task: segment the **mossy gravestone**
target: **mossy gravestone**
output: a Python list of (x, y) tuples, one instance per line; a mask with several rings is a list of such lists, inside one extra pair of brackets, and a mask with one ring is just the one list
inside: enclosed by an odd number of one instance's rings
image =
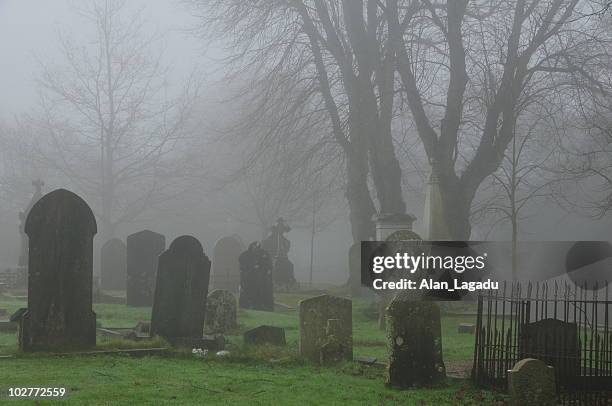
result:
[(282, 346), (286, 345), (285, 331), (284, 328), (265, 325), (262, 325), (249, 330), (244, 333), (243, 337), (245, 344), (254, 345), (263, 345), (267, 344), (271, 345)]
[(272, 262), (270, 256), (267, 251), (263, 250), (258, 242), (252, 242), (246, 251), (241, 254), (239, 258), (240, 268), (240, 291), (239, 304), (241, 308), (245, 308), (257, 310), (270, 311), (274, 310), (273, 286), (272, 273)]
[(546, 365), (544, 362), (536, 359), (528, 358), (520, 361), (509, 371), (508, 378), (508, 387), (512, 405), (521, 406), (552, 406), (556, 405), (556, 393), (554, 368)]
[(32, 207), (26, 220), (25, 231), (29, 238), (28, 310), (21, 314), (19, 330), (19, 346), (22, 351), (81, 349), (96, 345), (96, 314), (92, 311), (93, 245), (93, 238), (97, 231), (95, 218), (88, 204), (74, 193), (60, 188), (44, 196)]
[(125, 290), (126, 286), (126, 270), (127, 266), (126, 261), (126, 245), (119, 239), (115, 238), (108, 241), (104, 244), (101, 250), (100, 257), (101, 287), (106, 290)]
[(316, 363), (321, 362), (321, 350), (328, 341), (328, 320), (333, 319), (337, 319), (333, 322), (334, 328), (334, 339), (340, 342), (344, 349), (342, 355), (347, 360), (352, 360), (353, 355), (352, 350), (352, 302), (348, 299), (327, 295), (323, 295), (299, 301), (299, 351), (300, 355)]
[(231, 236), (221, 238), (216, 243), (213, 250), (213, 268), (212, 283), (214, 288), (228, 290), (231, 292), (238, 292), (240, 284), (240, 267), (238, 258), (245, 249), (244, 245), (237, 237)]
[(204, 329), (207, 334), (224, 334), (237, 327), (237, 306), (235, 297), (230, 291), (218, 289), (211, 292), (208, 296), (206, 306), (206, 310), (205, 325)]
[(387, 370), (387, 384), (393, 387), (402, 388), (409, 388), (415, 386), (425, 386), (437, 383), (445, 378), (445, 368), (442, 356), (441, 327), (439, 306), (435, 303), (402, 299), (400, 295), (392, 300), (387, 309), (386, 323), (389, 352), (389, 360)]
[(127, 236), (127, 297), (126, 302), (128, 306), (151, 306), (153, 302), (155, 279), (158, 261), (158, 256), (165, 250), (165, 238), (163, 235), (147, 230), (146, 230)]
[(205, 254), (199, 241), (191, 236), (182, 236), (175, 239), (167, 250), (159, 256), (159, 260), (151, 322), (151, 335), (158, 335), (173, 343), (201, 339), (203, 332), (206, 302), (208, 290), (211, 262)]

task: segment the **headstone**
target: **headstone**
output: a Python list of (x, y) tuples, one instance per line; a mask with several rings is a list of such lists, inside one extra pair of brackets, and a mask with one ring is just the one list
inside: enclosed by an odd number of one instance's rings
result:
[(389, 357), (386, 382), (389, 386), (400, 388), (409, 388), (415, 386), (426, 386), (439, 382), (445, 378), (445, 367), (442, 356), (442, 350), (440, 312), (438, 305), (433, 302), (406, 300), (399, 295), (391, 301), (387, 309), (386, 321)]
[(93, 238), (97, 231), (95, 218), (87, 203), (74, 193), (60, 188), (44, 196), (32, 208), (25, 223), (25, 231), (29, 238), (29, 260), (28, 309), (19, 316), (19, 346), (22, 351), (74, 349), (95, 346), (96, 340), (96, 314), (92, 311), (93, 245)]
[(159, 263), (158, 267), (151, 321), (151, 335), (158, 335), (172, 342), (201, 339), (203, 332), (206, 302), (208, 290), (211, 262), (205, 254), (199, 241), (191, 236), (180, 236), (174, 240), (168, 249), (159, 256)]
[(261, 244), (262, 248), (268, 252), (272, 258), (273, 268), (272, 272), (274, 285), (282, 289), (287, 289), (295, 287), (297, 283), (294, 276), (294, 268), (293, 264), (288, 258), (288, 253), (290, 249), (290, 241), (283, 235), (292, 229), (285, 223), (284, 218), (279, 218), (274, 226), (271, 227), (271, 233)]
[(114, 238), (108, 241), (104, 244), (101, 250), (100, 257), (101, 285), (102, 289), (107, 290), (125, 290), (126, 286), (126, 274), (127, 270), (126, 257), (126, 245), (119, 239)]
[(127, 277), (126, 281), (127, 293), (127, 298), (126, 302), (128, 306), (151, 306), (153, 302), (155, 279), (158, 261), (158, 256), (165, 250), (165, 238), (163, 235), (147, 230), (146, 230), (127, 236)]
[(211, 292), (208, 296), (206, 306), (206, 310), (205, 325), (204, 329), (207, 334), (224, 334), (236, 328), (237, 326), (237, 306), (235, 296), (230, 292), (226, 290), (222, 290), (218, 289)]
[(245, 332), (243, 336), (245, 344), (255, 345), (272, 344), (270, 345), (282, 346), (286, 345), (285, 331), (284, 328), (265, 325), (262, 325)]
[(527, 358), (518, 362), (508, 374), (508, 386), (510, 398), (510, 404), (518, 406), (544, 406), (548, 405), (553, 406), (557, 404), (554, 368), (546, 365), (543, 361), (537, 359)]
[(239, 258), (241, 274), (239, 304), (241, 308), (245, 308), (257, 310), (274, 311), (272, 271), (272, 265), (270, 257), (267, 251), (263, 250), (258, 242), (252, 242), (246, 251), (241, 254)]
[(333, 333), (336, 338), (344, 347), (343, 354), (343, 358), (347, 360), (352, 360), (352, 302), (348, 299), (327, 295), (323, 295), (303, 300), (299, 302), (299, 352), (301, 356), (313, 362), (318, 363), (321, 361), (321, 348), (326, 344), (328, 337), (328, 321), (331, 319), (337, 319), (332, 324)]
[(561, 320), (553, 319), (544, 319), (539, 321), (523, 325), (520, 330), (519, 343), (519, 356), (522, 358), (536, 358), (555, 368), (555, 372), (559, 377), (559, 382), (563, 384), (570, 383), (581, 374), (581, 356), (578, 325), (574, 323), (565, 322)]
[(238, 292), (240, 284), (240, 267), (238, 258), (245, 249), (244, 244), (235, 236), (224, 237), (217, 241), (214, 247), (213, 254), (212, 284), (215, 289), (223, 289), (232, 292)]

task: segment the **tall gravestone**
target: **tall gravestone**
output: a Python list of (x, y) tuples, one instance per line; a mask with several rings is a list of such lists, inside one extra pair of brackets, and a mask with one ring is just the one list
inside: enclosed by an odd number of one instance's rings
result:
[(326, 349), (332, 339), (342, 347), (341, 356), (347, 360), (352, 360), (353, 355), (352, 348), (352, 302), (348, 299), (327, 295), (323, 295), (299, 301), (299, 351), (300, 355), (314, 362), (318, 363), (328, 355)]
[(272, 264), (269, 253), (262, 248), (258, 242), (254, 242), (250, 244), (248, 249), (240, 255), (239, 260), (241, 273), (239, 304), (241, 308), (247, 308), (257, 310), (274, 311), (274, 306), (272, 272)]
[(96, 345), (96, 315), (92, 310), (93, 246), (93, 238), (97, 231), (95, 218), (88, 204), (74, 193), (60, 188), (44, 196), (31, 208), (25, 224), (25, 231), (29, 238), (28, 305), (27, 311), (21, 314), (19, 330), (19, 346), (22, 351), (55, 350), (85, 348)]
[(159, 256), (159, 260), (151, 322), (151, 335), (158, 335), (167, 339), (172, 342), (202, 338), (203, 331), (211, 263), (198, 240), (191, 236), (180, 236), (173, 241), (168, 249)]
[(216, 242), (213, 252), (212, 279), (212, 283), (215, 289), (220, 289), (227, 290), (231, 292), (238, 292), (240, 284), (240, 267), (238, 258), (245, 249), (244, 245), (236, 236), (228, 236), (222, 238)]
[(100, 253), (101, 288), (107, 290), (125, 290), (126, 286), (126, 276), (127, 270), (126, 255), (126, 245), (119, 239), (115, 238), (106, 242), (103, 246)]
[(127, 237), (127, 277), (126, 281), (127, 293), (127, 306), (151, 306), (153, 302), (155, 279), (158, 261), (158, 256), (165, 250), (165, 237), (162, 235), (149, 230), (144, 230)]
[(389, 360), (387, 368), (387, 384), (399, 388), (408, 388), (421, 385), (426, 386), (440, 381), (446, 377), (445, 367), (442, 356), (442, 344), (440, 313), (438, 305), (433, 302), (412, 300), (411, 298), (402, 298), (401, 294), (392, 300), (387, 309), (387, 319), (386, 323), (389, 354)]

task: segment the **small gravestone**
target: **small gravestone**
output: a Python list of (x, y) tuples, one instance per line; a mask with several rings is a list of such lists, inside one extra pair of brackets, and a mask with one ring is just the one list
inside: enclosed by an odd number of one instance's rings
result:
[(520, 360), (508, 373), (508, 387), (512, 405), (519, 406), (553, 406), (557, 404), (556, 399), (556, 394), (555, 375), (554, 368), (546, 365), (543, 361), (536, 359), (529, 358)]
[(299, 302), (299, 352), (301, 356), (317, 363), (321, 361), (321, 348), (325, 345), (328, 340), (328, 321), (331, 319), (337, 319), (333, 323), (333, 333), (338, 341), (341, 342), (344, 348), (342, 357), (347, 360), (352, 360), (352, 302), (348, 299), (327, 295), (323, 295), (303, 300)]
[(208, 290), (211, 262), (205, 254), (199, 241), (191, 236), (182, 236), (175, 239), (167, 250), (159, 256), (159, 261), (151, 322), (151, 335), (158, 335), (165, 338), (171, 342), (202, 339), (206, 302)]
[(231, 292), (238, 292), (240, 284), (240, 267), (238, 259), (240, 255), (245, 249), (244, 244), (235, 235), (222, 238), (216, 242), (213, 252), (212, 277), (212, 284), (215, 289), (220, 289), (227, 290)]
[(458, 333), (461, 334), (475, 334), (476, 326), (475, 324), (469, 323), (460, 323), (458, 326)]
[(126, 282), (127, 292), (126, 302), (128, 306), (151, 306), (153, 302), (155, 279), (158, 261), (158, 256), (165, 250), (165, 238), (163, 235), (147, 230), (146, 230), (127, 236), (127, 278)]
[(389, 355), (386, 381), (389, 386), (400, 388), (409, 388), (415, 386), (426, 386), (439, 382), (444, 379), (446, 374), (442, 354), (440, 311), (437, 303), (403, 299), (399, 296), (393, 299), (387, 309), (386, 323)]
[(206, 306), (206, 310), (205, 325), (204, 329), (207, 334), (224, 334), (236, 328), (237, 326), (237, 308), (235, 296), (230, 291), (218, 289), (211, 292), (208, 296)]
[(251, 243), (248, 249), (240, 255), (239, 259), (241, 274), (239, 304), (241, 308), (245, 308), (257, 310), (274, 311), (274, 306), (272, 272), (272, 263), (269, 255), (267, 251), (263, 250), (258, 242)]
[(571, 323), (555, 319), (544, 319), (536, 322), (526, 324), (520, 329), (519, 344), (519, 356), (522, 358), (536, 358), (541, 360), (547, 364), (553, 366), (562, 384), (570, 384), (575, 378), (581, 374), (581, 356), (578, 325), (575, 323)]
[(101, 248), (100, 257), (101, 288), (105, 290), (125, 290), (126, 286), (126, 271), (127, 267), (126, 260), (126, 245), (119, 239), (114, 239), (107, 241)]
[(31, 208), (25, 224), (25, 231), (29, 238), (29, 254), (28, 309), (19, 315), (19, 346), (22, 351), (55, 350), (85, 348), (95, 346), (96, 340), (96, 314), (92, 311), (93, 259), (93, 238), (97, 231), (95, 218), (87, 203), (74, 193), (60, 188), (44, 196)]
[(266, 325), (262, 325), (245, 332), (243, 336), (245, 344), (255, 345), (272, 344), (270, 345), (282, 346), (286, 345), (285, 330), (280, 327), (275, 327)]

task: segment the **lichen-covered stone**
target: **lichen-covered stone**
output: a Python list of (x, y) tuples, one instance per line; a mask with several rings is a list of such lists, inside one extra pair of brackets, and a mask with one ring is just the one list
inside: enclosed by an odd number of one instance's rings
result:
[(508, 378), (508, 387), (512, 405), (519, 406), (552, 406), (556, 405), (556, 393), (554, 368), (537, 359), (528, 358), (520, 361), (509, 371)]
[(399, 388), (407, 388), (415, 386), (426, 386), (439, 382), (445, 378), (445, 368), (442, 356), (441, 328), (439, 307), (436, 303), (408, 300), (396, 297), (391, 302), (387, 309), (386, 321), (389, 356), (386, 381), (388, 385)]
[(320, 363), (324, 365), (336, 363), (348, 358), (347, 353), (349, 351), (350, 343), (345, 339), (341, 339), (343, 330), (342, 321), (338, 319), (329, 319), (327, 322), (326, 333), (326, 337), (323, 344), (320, 347)]
[(211, 292), (208, 296), (206, 307), (205, 328), (205, 332), (208, 334), (224, 334), (236, 328), (237, 326), (237, 308), (235, 295), (226, 290), (218, 289)]
[(200, 339), (203, 332), (206, 302), (208, 289), (211, 263), (198, 240), (191, 236), (180, 236), (174, 240), (168, 249), (159, 256), (159, 261), (151, 322), (151, 335), (158, 335), (165, 338), (172, 343), (188, 339)]
[(144, 230), (127, 237), (127, 278), (126, 282), (127, 288), (126, 302), (128, 306), (152, 306), (154, 293), (156, 272), (158, 263), (158, 256), (165, 250), (165, 237), (162, 235), (149, 230)]
[(74, 193), (60, 188), (44, 196), (30, 210), (25, 225), (25, 231), (29, 238), (29, 263), (28, 308), (18, 316), (20, 322), (19, 331), (19, 347), (23, 351), (78, 349), (96, 346), (96, 314), (92, 311), (93, 247), (93, 238), (97, 231), (95, 218), (88, 204)]
[(348, 299), (328, 295), (324, 295), (299, 301), (299, 327), (300, 331), (299, 350), (300, 355), (318, 364), (321, 360), (321, 349), (326, 343), (328, 336), (327, 332), (328, 320), (334, 319), (332, 330), (338, 341), (344, 345), (346, 349), (343, 353), (343, 358), (347, 360), (352, 360), (353, 355), (352, 328), (352, 302)]

